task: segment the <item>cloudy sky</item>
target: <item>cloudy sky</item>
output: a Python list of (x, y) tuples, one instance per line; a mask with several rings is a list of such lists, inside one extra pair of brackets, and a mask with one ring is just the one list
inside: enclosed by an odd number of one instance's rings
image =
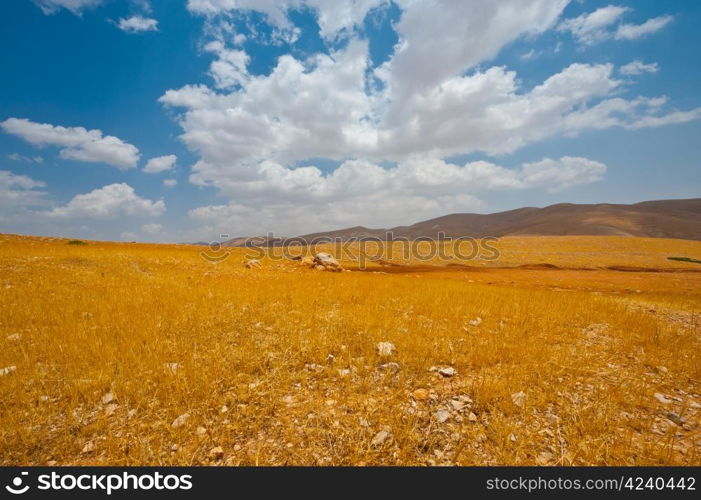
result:
[(4, 0), (0, 36), (0, 232), (143, 241), (212, 241), (224, 233), (235, 236), (267, 233), (287, 235), (355, 225), (389, 227), (456, 212), (488, 212), (556, 203), (628, 202), (701, 196), (701, 32), (701, 2), (556, 0), (92, 0)]

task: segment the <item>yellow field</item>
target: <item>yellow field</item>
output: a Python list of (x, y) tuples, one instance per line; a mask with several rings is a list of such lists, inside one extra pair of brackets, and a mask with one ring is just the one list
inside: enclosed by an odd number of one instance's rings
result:
[[(304, 268), (296, 262), (262, 259), (262, 269), (244, 269), (242, 248), (217, 265), (202, 259), (199, 247), (105, 243), (69, 245), (66, 240), (0, 235), (0, 465), (87, 464), (103, 465), (230, 464), (360, 465), (389, 464), (604, 464), (608, 465), (701, 464), (701, 264), (669, 261), (667, 256), (701, 257), (701, 242), (608, 237), (509, 238), (499, 241), (500, 260), (467, 264), (486, 268), (444, 267), (437, 271), (412, 264), (404, 267), (374, 265), (369, 272), (331, 273)], [(376, 347), (379, 342), (393, 342), (397, 352), (381, 358)], [(458, 374), (445, 378), (431, 368), (453, 367)]]

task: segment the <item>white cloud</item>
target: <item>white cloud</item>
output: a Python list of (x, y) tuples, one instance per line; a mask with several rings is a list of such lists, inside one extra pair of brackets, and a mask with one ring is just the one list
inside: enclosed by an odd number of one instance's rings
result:
[(314, 9), (317, 13), (317, 19), (320, 29), (320, 35), (325, 39), (333, 39), (361, 24), (367, 15), (372, 9), (389, 4), (389, 0), (355, 0), (339, 1), (317, 0), (188, 0), (187, 7), (191, 12), (210, 16), (237, 11), (256, 11), (264, 14), (272, 25), (282, 31), (292, 31), (293, 27), (288, 18), (288, 10), (306, 7)]
[(27, 176), (23, 175), (18, 175), (8, 171), (0, 170), (0, 209), (2, 209), (2, 215), (8, 215), (20, 210), (42, 205), (46, 203), (44, 199), (45, 192), (35, 189), (46, 187), (44, 182), (34, 180)]
[(166, 179), (163, 181), (163, 185), (168, 188), (172, 188), (176, 186), (177, 184), (177, 180), (173, 179)]
[(48, 15), (53, 14), (63, 8), (67, 9), (74, 14), (80, 16), (84, 10), (98, 6), (103, 3), (103, 0), (34, 0), (44, 14)]
[(131, 33), (139, 33), (149, 31), (158, 31), (158, 21), (154, 19), (144, 17), (139, 15), (135, 15), (128, 18), (121, 18), (117, 24), (118, 27), (123, 31)]
[[(400, 39), (389, 59), (377, 69), (372, 66), (367, 40), (347, 29), (360, 23), (342, 20), (343, 28), (329, 27), (326, 36), (348, 35), (348, 43), (333, 51), (299, 59), (290, 54), (280, 56), (269, 74), (249, 74), (250, 55), (218, 35), (205, 49), (217, 55), (209, 70), (215, 85), (191, 85), (169, 90), (159, 99), (164, 105), (183, 109), (177, 120), (183, 130), (182, 141), (200, 158), (191, 169), (190, 183), (214, 187), (233, 202), (191, 210), (191, 218), (207, 223), (205, 227), (256, 233), (272, 228), (285, 235), (346, 224), (392, 225), (480, 206), (479, 194), (490, 190), (534, 188), (556, 190), (600, 180), (607, 167), (590, 159), (565, 157), (524, 164), (520, 169), (507, 169), (490, 162), (474, 162), (459, 166), (442, 159), (477, 152), (494, 156), (512, 153), (528, 144), (559, 135), (575, 135), (586, 130), (616, 127), (627, 129), (657, 126), (696, 119), (701, 110), (667, 111), (664, 97), (619, 97), (626, 83), (615, 76), (613, 64), (571, 64), (532, 87), (524, 87), (515, 71), (488, 64), (506, 44), (558, 27), (584, 40), (595, 40), (603, 29), (610, 36), (626, 8), (611, 6), (598, 13), (556, 24), (568, 0), (526, 0), (439, 2), (396, 0), (403, 13), (394, 27)], [(262, 11), (277, 28), (290, 30), (287, 8), (316, 2), (251, 2), (244, 0), (189, 0), (190, 10), (212, 17), (238, 8)], [(326, 175), (309, 158), (338, 160), (339, 166)]]
[(619, 72), (624, 75), (639, 75), (645, 73), (657, 73), (659, 69), (657, 62), (646, 64), (639, 60), (635, 60), (620, 67)]
[(177, 155), (167, 155), (163, 156), (152, 158), (148, 161), (143, 169), (144, 172), (149, 173), (158, 173), (166, 171), (172, 170), (177, 160)]
[(161, 232), (163, 228), (164, 227), (160, 224), (154, 223), (150, 224), (145, 224), (141, 226), (141, 228), (142, 232), (150, 234), (156, 234)]
[(558, 30), (562, 32), (569, 31), (575, 39), (581, 43), (590, 45), (612, 37), (607, 28), (616, 23), (630, 9), (625, 7), (610, 5), (598, 9), (590, 13), (583, 14), (575, 18), (565, 20), (558, 26)]
[(26, 119), (10, 118), (0, 123), (0, 127), (6, 132), (18, 136), (31, 143), (38, 146), (51, 145), (61, 147), (60, 154), (61, 158), (89, 162), (102, 162), (123, 169), (135, 168), (139, 158), (139, 152), (136, 147), (113, 136), (104, 136), (100, 129), (88, 130), (82, 127), (65, 127), (33, 122)]
[(155, 202), (138, 196), (132, 187), (125, 183), (116, 183), (108, 185), (85, 194), (78, 194), (65, 205), (55, 208), (45, 214), (52, 217), (81, 218), (97, 218), (108, 219), (120, 216), (161, 216), (166, 210), (165, 203), (161, 200)]
[[(258, 177), (247, 182), (232, 183), (224, 193), (236, 201), (228, 204), (199, 207), (190, 211), (190, 217), (194, 220), (211, 224), (225, 232), (234, 230), (255, 233), (263, 228), (286, 234), (297, 234), (313, 229), (331, 228), (349, 224), (377, 225), (378, 220), (387, 225), (401, 224), (454, 211), (461, 211), (479, 208), (482, 202), (475, 196), (485, 191), (543, 188), (553, 191), (601, 180), (607, 168), (603, 164), (586, 158), (566, 157), (556, 160), (546, 158), (538, 162), (524, 164), (520, 169), (510, 169), (485, 161), (468, 162), (462, 166), (431, 158), (414, 157), (388, 169), (366, 161), (349, 160), (325, 177), (318, 168), (312, 166), (290, 169), (273, 162), (263, 162), (257, 166)], [(360, 214), (356, 207), (363, 207)]]
[(672, 22), (674, 16), (666, 15), (647, 20), (647, 21), (640, 25), (626, 24), (620, 25), (617, 30), (615, 35), (616, 39), (623, 40), (635, 40), (656, 32), (662, 29)]
[(120, 237), (122, 240), (129, 241), (136, 241), (138, 237), (135, 233), (129, 231), (125, 231), (121, 233), (120, 232)]
[(44, 161), (43, 157), (37, 155), (37, 156), (30, 157), (18, 154), (19, 153), (12, 153), (7, 155), (7, 158), (13, 161), (18, 161), (30, 163), (35, 163), (42, 164)]

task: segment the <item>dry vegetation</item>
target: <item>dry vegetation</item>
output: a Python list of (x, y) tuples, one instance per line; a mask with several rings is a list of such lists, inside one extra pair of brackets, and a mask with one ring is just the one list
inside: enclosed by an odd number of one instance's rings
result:
[[(700, 257), (700, 242), (627, 238), (506, 238), (499, 243), (500, 261), (471, 263), (487, 270), (452, 267), (433, 272), (420, 268), (372, 267), (373, 272), (330, 273), (302, 268), (297, 262), (262, 259), (261, 269), (243, 268), (243, 248), (218, 265), (201, 259), (198, 247), (99, 243), (68, 245), (66, 240), (0, 236), (0, 464), (317, 464), (321, 465), (396, 464), (622, 464), (701, 464), (701, 358), (701, 265), (667, 260), (668, 255)], [(391, 342), (397, 350), (386, 357), (377, 353), (378, 342)], [(499, 269), (495, 267), (544, 264), (574, 269), (541, 268)], [(430, 368), (454, 367), (458, 374), (447, 377)], [(611, 270), (611, 266), (637, 267), (636, 271)]]

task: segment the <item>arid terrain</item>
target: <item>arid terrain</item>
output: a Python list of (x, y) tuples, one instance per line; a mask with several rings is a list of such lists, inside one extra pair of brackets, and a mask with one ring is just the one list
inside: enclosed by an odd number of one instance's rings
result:
[(217, 263), (200, 256), (207, 247), (114, 243), (0, 235), (0, 465), (187, 465), (443, 465), (615, 465), (701, 465), (701, 267), (700, 241), (609, 236), (505, 237), (495, 243), (498, 259), (461, 261), (448, 250), (448, 259), (374, 258), (365, 270), (329, 247), (349, 273), (311, 269), (300, 261), (263, 256), (259, 266), (244, 267), (246, 248), (224, 248)]

